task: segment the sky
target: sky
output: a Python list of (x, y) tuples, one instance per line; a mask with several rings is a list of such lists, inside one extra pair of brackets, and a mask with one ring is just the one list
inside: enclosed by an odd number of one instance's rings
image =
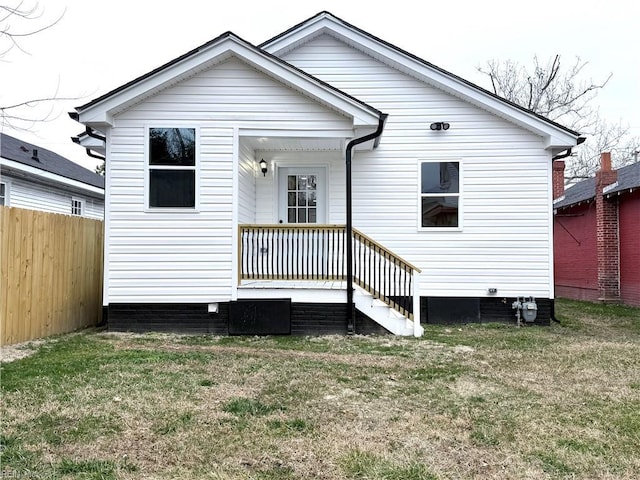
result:
[[(488, 88), (487, 79), (476, 70), (490, 59), (517, 61), (529, 66), (534, 55), (543, 61), (559, 53), (567, 64), (579, 57), (588, 62), (582, 78), (599, 82), (613, 75), (594, 102), (603, 117), (612, 122), (621, 121), (630, 127), (632, 134), (640, 136), (640, 5), (637, 0), (538, 0), (532, 3), (509, 0), (394, 0), (390, 2), (366, 2), (343, 0), (256, 1), (250, 0), (213, 1), (197, 0), (164, 1), (156, 0), (23, 0), (22, 8), (37, 5), (40, 19), (19, 23), (14, 19), (8, 24), (13, 32), (46, 25), (60, 19), (55, 25), (37, 34), (19, 39), (19, 46), (0, 56), (0, 107), (36, 98), (56, 97), (61, 99), (19, 111), (31, 118), (49, 117), (47, 121), (21, 125), (27, 130), (2, 129), (5, 133), (56, 152), (90, 169), (97, 163), (69, 139), (83, 131), (83, 127), (68, 117), (67, 112), (165, 63), (227, 31), (257, 45), (321, 11), (325, 10), (362, 29), (478, 85)], [(0, 0), (0, 5), (16, 5), (20, 0)], [(0, 53), (7, 47), (0, 42)]]

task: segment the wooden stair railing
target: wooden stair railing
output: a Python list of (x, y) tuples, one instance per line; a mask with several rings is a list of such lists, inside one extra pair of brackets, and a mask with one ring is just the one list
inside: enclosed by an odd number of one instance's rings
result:
[(416, 275), (422, 271), (361, 232), (353, 228), (354, 282), (374, 297), (380, 300), (409, 319), (414, 320), (414, 298), (417, 288)]

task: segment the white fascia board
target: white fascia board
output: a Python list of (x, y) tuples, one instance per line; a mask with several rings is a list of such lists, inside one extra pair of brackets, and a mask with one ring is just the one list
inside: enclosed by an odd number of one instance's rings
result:
[(0, 158), (0, 165), (15, 171), (17, 171), (39, 179), (40, 181), (44, 181), (56, 183), (75, 188), (104, 197), (104, 189), (90, 185), (65, 177), (17, 162), (3, 158)]
[(239, 58), (265, 74), (311, 98), (336, 110), (340, 113), (353, 119), (355, 127), (377, 125), (379, 116), (376, 112), (346, 95), (332, 89), (302, 73), (293, 67), (277, 61), (247, 45), (237, 37), (229, 36), (192, 55), (106, 98), (102, 101), (88, 107), (79, 112), (79, 123), (94, 125), (112, 125), (114, 115), (171, 85), (190, 77), (231, 57)]
[(262, 46), (264, 50), (276, 56), (280, 56), (301, 44), (324, 33), (331, 35), (383, 62), (426, 83), (488, 111), (544, 138), (546, 149), (565, 149), (576, 145), (578, 137), (539, 118), (535, 115), (522, 110), (498, 99), (490, 94), (472, 86), (455, 77), (423, 63), (400, 51), (359, 32), (324, 14), (313, 19), (307, 24)]

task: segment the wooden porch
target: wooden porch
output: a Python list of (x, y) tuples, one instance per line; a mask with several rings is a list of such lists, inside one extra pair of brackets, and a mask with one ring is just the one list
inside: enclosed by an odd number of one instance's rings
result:
[[(347, 269), (346, 260), (347, 238), (345, 225), (295, 224), (280, 225), (239, 225), (238, 241), (239, 286), (243, 288), (310, 288), (347, 289)], [(419, 322), (419, 293), (417, 287), (417, 275), (420, 270), (355, 228), (351, 239), (353, 256), (353, 283), (371, 297), (392, 309), (407, 320)]]

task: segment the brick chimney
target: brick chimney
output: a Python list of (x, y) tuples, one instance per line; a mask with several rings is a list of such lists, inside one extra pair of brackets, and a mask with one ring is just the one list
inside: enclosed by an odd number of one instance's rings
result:
[(553, 196), (554, 200), (560, 197), (564, 194), (564, 180), (565, 160), (554, 160), (552, 166), (553, 170), (552, 174)]
[(601, 168), (596, 174), (595, 197), (596, 205), (598, 276), (599, 299), (604, 302), (620, 302), (619, 275), (619, 249), (618, 226), (618, 204), (617, 197), (607, 198), (603, 193), (603, 189), (617, 181), (617, 171), (611, 169), (611, 156), (609, 152), (602, 152), (601, 157)]

